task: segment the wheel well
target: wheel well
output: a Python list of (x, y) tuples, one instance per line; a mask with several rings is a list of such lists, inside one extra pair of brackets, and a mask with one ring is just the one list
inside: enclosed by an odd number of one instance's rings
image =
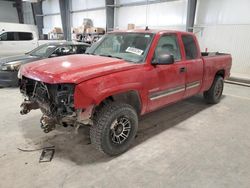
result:
[(141, 101), (139, 95), (137, 91), (128, 91), (128, 92), (116, 94), (108, 97), (99, 104), (99, 107), (101, 107), (106, 104), (113, 101), (125, 103), (131, 105), (135, 109), (138, 114), (140, 114), (141, 110)]
[(218, 72), (217, 70), (215, 77), (218, 76), (222, 76), (224, 79), (225, 74), (225, 70), (219, 70)]

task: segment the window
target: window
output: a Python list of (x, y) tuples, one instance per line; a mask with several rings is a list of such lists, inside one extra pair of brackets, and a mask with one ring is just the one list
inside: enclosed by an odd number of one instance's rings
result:
[(19, 40), (32, 40), (33, 38), (33, 34), (28, 32), (19, 32), (17, 33), (18, 35)]
[(87, 53), (95, 54), (96, 55), (112, 57), (123, 59), (129, 62), (139, 63), (143, 62), (146, 56), (153, 37), (153, 34), (141, 33), (129, 33), (125, 32), (127, 33), (112, 33), (105, 35), (97, 42), (92, 45), (87, 51)]
[(77, 47), (75, 46), (60, 46), (62, 47), (58, 47), (53, 53), (52, 56), (62, 56), (67, 55), (76, 54)]
[(154, 58), (156, 60), (160, 52), (165, 52), (169, 53), (169, 54), (174, 56), (174, 60), (177, 61), (181, 59), (181, 57), (180, 50), (178, 45), (177, 38), (175, 35), (166, 35), (161, 37), (158, 43), (155, 51)]
[(11, 41), (26, 40), (32, 40), (33, 38), (33, 34), (28, 32), (6, 32), (0, 35), (0, 40), (3, 41)]
[(197, 47), (195, 42), (193, 36), (189, 35), (184, 35), (183, 34), (182, 39), (184, 45), (186, 57), (186, 59), (196, 59), (198, 55)]
[(78, 49), (76, 50), (76, 54), (84, 54), (86, 50), (86, 48), (88, 47), (79, 45), (75, 47)]
[(50, 55), (56, 48), (56, 46), (52, 44), (45, 44), (41, 45), (33, 50), (29, 53), (31, 56), (46, 57)]
[(14, 32), (6, 32), (2, 34), (1, 33), (0, 40), (3, 41), (14, 41), (15, 36), (14, 38)]

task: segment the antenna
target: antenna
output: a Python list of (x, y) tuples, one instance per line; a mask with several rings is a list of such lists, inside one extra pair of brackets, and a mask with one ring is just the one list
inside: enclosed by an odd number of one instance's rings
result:
[(148, 0), (146, 2), (146, 25), (145, 30), (149, 30), (148, 25)]

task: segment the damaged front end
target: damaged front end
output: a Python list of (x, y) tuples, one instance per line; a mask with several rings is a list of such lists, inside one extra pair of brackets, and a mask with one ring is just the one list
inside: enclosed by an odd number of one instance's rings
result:
[[(75, 84), (49, 84), (38, 81), (24, 77), (23, 77), (21, 81), (20, 89), (21, 93), (25, 96), (25, 100), (21, 105), (21, 109), (20, 113), (23, 115), (28, 113), (32, 110), (36, 109), (40, 109), (43, 114), (40, 121), (41, 127), (46, 134), (54, 129), (56, 125), (61, 125), (66, 126), (70, 125), (74, 126), (79, 127), (79, 124), (90, 123), (90, 115), (86, 117), (84, 110), (76, 110), (74, 107), (74, 94)], [(81, 119), (82, 116), (86, 119)]]

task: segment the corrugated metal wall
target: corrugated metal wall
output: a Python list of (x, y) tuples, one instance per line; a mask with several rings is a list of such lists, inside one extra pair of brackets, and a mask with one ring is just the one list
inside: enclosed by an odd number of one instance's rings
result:
[[(84, 18), (88, 18), (92, 19), (94, 26), (98, 27), (102, 27), (105, 28), (106, 26), (106, 13), (105, 8), (101, 10), (94, 10), (86, 11), (86, 9), (92, 9), (94, 8), (105, 7), (105, 2), (104, 0), (72, 0), (72, 6), (71, 11), (74, 11), (71, 15), (72, 27), (78, 27), (83, 24), (83, 20)], [(58, 27), (62, 28), (60, 13), (59, 1), (57, 0), (45, 0), (42, 5), (43, 5), (44, 23), (44, 27), (43, 31), (45, 34), (52, 30), (54, 27)]]
[[(72, 23), (73, 27), (77, 27), (81, 25), (82, 25), (84, 17), (85, 18), (89, 18), (92, 20), (95, 27), (101, 27), (106, 28), (106, 13), (105, 9), (100, 10), (82, 11), (80, 10), (93, 9), (101, 7), (105, 7), (105, 1), (103, 0), (72, 0), (72, 12), (73, 10), (72, 17)], [(76, 11), (78, 12), (73, 12)]]
[[(128, 23), (134, 23), (138, 27), (145, 27), (147, 24), (151, 28), (164, 28), (181, 29), (181, 30), (185, 29), (186, 18), (187, 12), (187, 0), (181, 0), (177, 1), (172, 1), (153, 4), (149, 4), (147, 9), (147, 5), (131, 6), (127, 6), (121, 7), (116, 9), (115, 19), (116, 21), (115, 26), (122, 29), (127, 28)], [(125, 3), (140, 2), (140, 0), (131, 0), (127, 1), (123, 0), (116, 2), (121, 5)]]
[(245, 74), (250, 75), (250, 25), (217, 25), (213, 26), (205, 26), (201, 28), (197, 28), (195, 29), (201, 48), (204, 52), (206, 48), (210, 51), (215, 51), (224, 52), (232, 54), (233, 61), (232, 68), (232, 75), (239, 77), (239, 74)]
[(13, 2), (4, 1), (0, 1), (0, 22), (5, 22), (18, 23), (19, 21), (16, 8), (14, 7), (13, 6)]
[(42, 7), (44, 16), (43, 18), (44, 24), (43, 33), (46, 34), (51, 31), (54, 27), (58, 27), (62, 28), (60, 12), (59, 1), (57, 0), (46, 0), (42, 2)]
[(239, 77), (250, 77), (250, 13), (249, 9), (250, 5), (250, 0), (222, 0), (218, 1), (214, 0), (198, 0), (195, 25), (196, 27), (195, 31), (199, 40), (202, 51), (206, 48), (210, 51), (217, 51), (231, 53), (233, 58), (232, 75)]

